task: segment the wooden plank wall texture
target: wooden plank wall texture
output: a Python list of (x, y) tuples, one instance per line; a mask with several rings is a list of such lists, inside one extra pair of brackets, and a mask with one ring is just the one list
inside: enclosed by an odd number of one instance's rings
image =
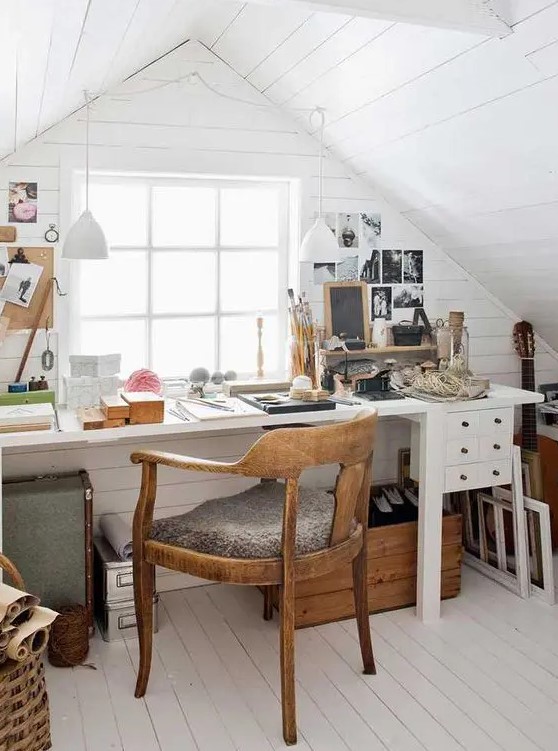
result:
[[(188, 71), (203, 69), (210, 81), (237, 98), (262, 101), (258, 93), (202, 45), (190, 42), (95, 103), (92, 128), (92, 168), (292, 177), (300, 181), (303, 231), (310, 223), (316, 206), (317, 186), (316, 143), (293, 121), (269, 111), (218, 98), (199, 88), (172, 86), (140, 95), (131, 92), (153, 87), (153, 79), (169, 80)], [(517, 386), (519, 369), (511, 343), (512, 316), (474, 280), (363, 182), (333, 159), (326, 160), (325, 211), (380, 211), (383, 219), (383, 240), (385, 247), (424, 248), (426, 304), (431, 315), (442, 315), (450, 308), (465, 309), (472, 336), (473, 367), (500, 382)], [(69, 198), (60, 192), (66, 162), (82, 164), (84, 125), (80, 113), (55, 127), (0, 166), (0, 207), (6, 205), (8, 180), (36, 180), (39, 184), (39, 224), (18, 226), (19, 241), (39, 246), (49, 222), (59, 222), (62, 205)], [(132, 515), (139, 484), (138, 470), (127, 463), (134, 444), (45, 452), (11, 451), (5, 457), (7, 475), (38, 474), (83, 467), (89, 469), (96, 492), (95, 515), (120, 512)], [(244, 486), (235, 479), (208, 480), (163, 472), (159, 512), (170, 515), (208, 498), (240, 490)], [(381, 425), (374, 468), (376, 482), (394, 480), (398, 447), (409, 445), (409, 429), (403, 421), (394, 421)], [(257, 434), (244, 434), (234, 444), (222, 437), (209, 436), (200, 441), (159, 441), (158, 446), (209, 457), (231, 458), (232, 444), (237, 452), (254, 440)], [(23, 339), (9, 338), (0, 349), (0, 383), (11, 381), (13, 365), (23, 347)], [(541, 349), (537, 357), (538, 378), (543, 381), (556, 379), (556, 355)], [(169, 589), (185, 584), (184, 578), (169, 575), (160, 578), (160, 589)], [(328, 470), (313, 479), (326, 486), (331, 482), (332, 472)], [(45, 343), (40, 334), (32, 354), (37, 358)], [(309, 269), (302, 269), (303, 280)]]

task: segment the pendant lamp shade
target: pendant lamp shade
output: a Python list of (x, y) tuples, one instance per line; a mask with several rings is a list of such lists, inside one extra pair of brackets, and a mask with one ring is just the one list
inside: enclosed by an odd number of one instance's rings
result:
[(328, 262), (336, 260), (339, 255), (339, 249), (336, 237), (326, 223), (323, 217), (319, 216), (315, 221), (313, 225), (304, 236), (301, 246), (299, 260), (302, 262)]
[(62, 258), (74, 260), (91, 259), (108, 259), (108, 248), (106, 239), (103, 231), (101, 227), (90, 212), (87, 208), (69, 230), (62, 251)]
[(321, 108), (317, 107), (309, 118), (312, 124), (312, 115), (318, 115), (320, 119), (319, 140), (318, 185), (318, 216), (313, 225), (304, 236), (300, 249), (299, 262), (328, 262), (340, 260), (340, 252), (336, 237), (327, 225), (323, 216), (323, 153), (325, 118), (325, 111)]
[(61, 258), (72, 260), (90, 260), (108, 259), (108, 247), (105, 235), (101, 227), (95, 219), (89, 209), (89, 141), (90, 97), (86, 90), (84, 94), (86, 103), (86, 138), (85, 201), (85, 209), (79, 218), (71, 227), (67, 234), (62, 250)]

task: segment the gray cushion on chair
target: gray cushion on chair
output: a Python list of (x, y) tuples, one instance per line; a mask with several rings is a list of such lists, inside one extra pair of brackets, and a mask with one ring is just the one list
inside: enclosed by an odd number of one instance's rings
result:
[[(234, 496), (206, 501), (191, 511), (184, 514), (153, 521), (151, 539), (208, 554), (233, 558), (268, 558), (279, 557), (281, 553), (282, 518), (285, 493), (285, 484), (277, 482), (264, 482)], [(296, 554), (305, 554), (328, 547), (334, 511), (334, 496), (322, 490), (300, 487), (297, 523)]]

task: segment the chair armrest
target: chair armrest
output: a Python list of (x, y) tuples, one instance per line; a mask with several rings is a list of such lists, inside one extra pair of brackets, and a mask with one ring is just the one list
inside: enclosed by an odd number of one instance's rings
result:
[(153, 464), (157, 464), (185, 470), (211, 472), (214, 473), (223, 473), (242, 474), (242, 461), (230, 463), (209, 460), (160, 451), (137, 451), (131, 454), (131, 461), (135, 464), (146, 462)]

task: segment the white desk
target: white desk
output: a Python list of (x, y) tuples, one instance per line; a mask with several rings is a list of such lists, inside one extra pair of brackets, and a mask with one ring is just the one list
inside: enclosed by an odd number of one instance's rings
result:
[[(513, 427), (513, 408), (517, 405), (542, 401), (543, 395), (502, 386), (493, 386), (487, 399), (441, 405), (408, 399), (379, 402), (363, 402), (361, 406), (337, 406), (336, 411), (316, 412), (271, 416), (265, 413), (195, 422), (183, 422), (170, 416), (161, 424), (131, 426), (93, 431), (83, 431), (72, 413), (59, 412), (61, 432), (0, 433), (0, 481), (2, 477), (2, 449), (12, 447), (42, 447), (46, 450), (55, 445), (80, 445), (103, 444), (138, 438), (153, 447), (160, 436), (179, 436), (219, 431), (231, 433), (240, 430), (295, 423), (315, 424), (350, 419), (363, 409), (376, 408), (380, 417), (399, 417), (414, 421), (413, 439), (416, 479), (420, 479), (418, 541), (417, 614), (425, 622), (437, 621), (440, 613), (441, 545), (442, 501), (444, 491), (508, 484), (511, 478), (511, 454)], [(0, 501), (0, 534), (1, 530), (1, 505)]]

